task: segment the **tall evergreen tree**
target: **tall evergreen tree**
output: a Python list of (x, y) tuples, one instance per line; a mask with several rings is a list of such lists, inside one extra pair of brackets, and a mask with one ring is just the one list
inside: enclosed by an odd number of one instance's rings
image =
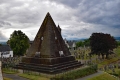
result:
[(14, 55), (19, 55), (17, 56), (24, 55), (26, 51), (29, 47), (29, 38), (20, 30), (16, 31), (16, 30), (11, 34), (10, 38), (7, 43), (11, 45), (10, 46), (12, 49), (14, 53)]

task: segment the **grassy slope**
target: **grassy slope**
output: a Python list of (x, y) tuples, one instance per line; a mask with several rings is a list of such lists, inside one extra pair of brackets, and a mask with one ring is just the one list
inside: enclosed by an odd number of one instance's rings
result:
[(9, 69), (5, 68), (2, 68), (2, 72), (8, 74), (15, 74), (19, 72), (16, 70), (11, 70), (8, 68)]
[(102, 62), (97, 64), (99, 65), (98, 66), (99, 68), (105, 66), (103, 65), (107, 65), (116, 61), (120, 58), (120, 46), (113, 51), (116, 53), (116, 57), (114, 57), (110, 59), (106, 59)]
[(119, 57), (120, 55), (120, 45), (119, 47), (115, 49), (115, 54), (116, 52)]
[(3, 80), (12, 80), (12, 79), (4, 77)]
[(19, 76), (32, 80), (51, 80), (48, 78), (42, 77), (37, 75), (33, 75), (25, 74), (19, 74)]
[(100, 68), (104, 66), (114, 62), (118, 60), (118, 58), (115, 58), (115, 57), (111, 59), (105, 59), (103, 62), (99, 63), (98, 64), (98, 68)]
[(106, 73), (105, 73), (103, 74), (102, 74), (98, 76), (88, 79), (89, 80), (115, 80), (117, 79), (112, 76)]
[[(31, 80), (49, 80), (51, 79), (47, 78), (35, 75), (23, 74), (18, 74), (19, 76), (30, 79)], [(18, 73), (18, 71), (12, 70), (11, 71), (8, 67), (8, 69), (6, 68), (1, 69), (3, 70), (3, 73), (10, 74), (14, 74)], [(4, 80), (12, 80), (12, 79), (4, 77)]]

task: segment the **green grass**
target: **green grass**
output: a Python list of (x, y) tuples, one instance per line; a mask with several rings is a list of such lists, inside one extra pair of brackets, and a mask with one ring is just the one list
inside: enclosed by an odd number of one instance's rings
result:
[(116, 57), (109, 59), (105, 59), (103, 62), (99, 63), (98, 64), (98, 68), (100, 68), (104, 66), (114, 62), (118, 60), (120, 58), (114, 58)]
[(115, 67), (115, 71), (114, 74), (112, 70), (107, 70), (106, 72), (110, 74), (112, 74), (118, 77), (120, 77), (120, 69), (116, 68)]
[[(51, 80), (49, 78), (43, 77), (42, 76), (34, 75), (33, 73), (31, 76), (30, 74), (25, 74), (24, 72), (23, 74), (20, 73), (17, 70), (13, 70), (9, 68), (4, 68), (2, 69), (3, 73), (6, 73), (6, 74), (16, 74), (17, 73), (20, 76), (31, 80)], [(4, 80), (13, 80), (9, 78), (4, 77)], [(19, 73), (19, 74), (18, 73)]]
[(98, 64), (98, 68), (100, 68), (104, 66), (117, 61), (120, 57), (120, 45), (118, 48), (114, 49), (114, 51), (116, 55), (116, 57), (113, 57), (109, 59), (105, 59), (103, 62), (99, 63)]
[[(115, 73), (119, 73), (120, 71), (120, 69), (116, 68), (115, 71)], [(108, 70), (105, 72), (112, 73), (112, 70)]]
[(19, 71), (8, 68), (2, 68), (2, 72), (8, 74), (14, 74), (19, 73), (17, 72)]
[(32, 80), (51, 80), (48, 78), (44, 77), (36, 75), (31, 74), (33, 75), (22, 73), (24, 74), (18, 74), (19, 76)]
[(8, 78), (4, 77), (3, 80), (14, 80), (9, 78)]
[(119, 57), (120, 55), (120, 46), (115, 49), (114, 50), (115, 54), (116, 52)]
[(117, 79), (110, 75), (106, 73), (105, 73), (103, 74), (102, 74), (98, 76), (88, 79), (86, 80), (117, 80)]
[(91, 66), (84, 68), (75, 70), (61, 75), (57, 75), (57, 76), (50, 78), (53, 80), (72, 80), (76, 79), (87, 76), (88, 75), (92, 74), (97, 72), (97, 65), (91, 65)]

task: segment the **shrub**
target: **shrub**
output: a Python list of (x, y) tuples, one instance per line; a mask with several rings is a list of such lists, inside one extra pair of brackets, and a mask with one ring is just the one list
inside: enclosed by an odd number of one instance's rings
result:
[(75, 71), (69, 72), (65, 74), (63, 74), (59, 76), (52, 77), (51, 80), (72, 80), (82, 77), (86, 76), (93, 73), (97, 72), (97, 65), (92, 65), (88, 67), (83, 69), (79, 69)]

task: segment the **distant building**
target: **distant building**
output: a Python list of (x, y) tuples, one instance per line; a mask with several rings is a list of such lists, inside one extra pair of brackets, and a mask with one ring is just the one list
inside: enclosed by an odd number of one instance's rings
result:
[(68, 41), (65, 39), (64, 38), (65, 43), (69, 49), (74, 49), (75, 51), (76, 46), (76, 42), (74, 41)]
[(13, 52), (9, 45), (1, 45), (0, 48), (0, 57), (13, 57)]

